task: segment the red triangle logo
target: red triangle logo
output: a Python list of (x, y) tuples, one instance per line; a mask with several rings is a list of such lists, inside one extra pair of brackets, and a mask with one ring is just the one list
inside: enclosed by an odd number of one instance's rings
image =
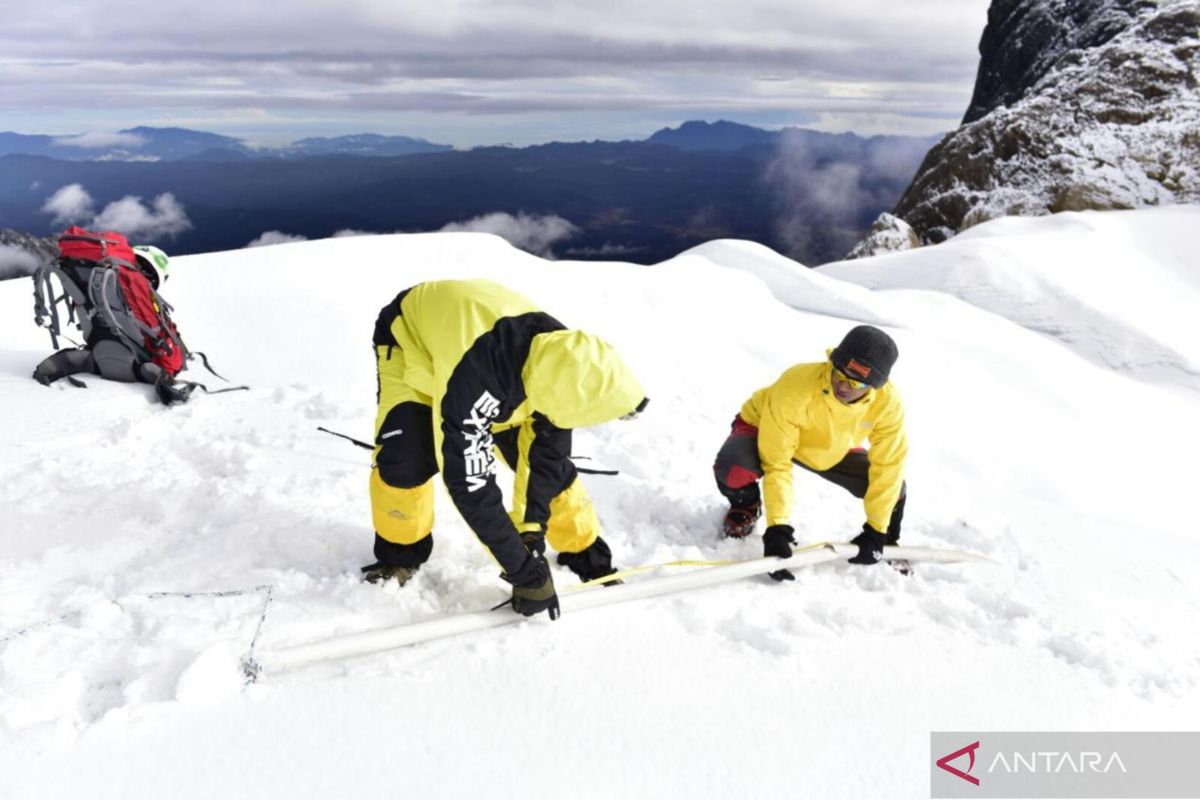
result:
[[(968, 774), (975, 764), (975, 750), (979, 748), (981, 742), (977, 741), (943, 757), (936, 762), (936, 766), (977, 786), (981, 783), (978, 779)], [(969, 764), (965, 773), (948, 763), (964, 755), (969, 755)]]

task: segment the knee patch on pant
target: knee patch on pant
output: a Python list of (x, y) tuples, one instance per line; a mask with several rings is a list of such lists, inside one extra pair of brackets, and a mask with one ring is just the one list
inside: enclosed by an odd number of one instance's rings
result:
[(434, 518), (434, 491), (432, 478), (417, 487), (402, 488), (389, 485), (380, 477), (380, 469), (372, 469), (369, 485), (373, 525), (378, 536), (389, 542), (404, 545), (411, 545), (428, 536), (432, 529)]
[(375, 457), (375, 462), (382, 480), (389, 486), (400, 488), (411, 488), (423, 485), (438, 472), (432, 426), (432, 408), (419, 402), (408, 401), (397, 404), (389, 410), (379, 423), (375, 443), (378, 447)]
[(547, 541), (557, 552), (577, 553), (583, 551), (594, 543), (599, 533), (599, 521), (590, 498), (580, 481), (577, 477), (568, 487), (557, 495), (550, 503), (550, 516), (547, 527)]
[(762, 478), (763, 473), (757, 447), (757, 434), (747, 432), (754, 430), (737, 419), (730, 434), (722, 445), (713, 463), (714, 476), (719, 489), (727, 498), (732, 494), (741, 497), (758, 496), (757, 481)]
[(760, 479), (762, 475), (738, 464), (733, 464), (729, 466), (723, 480), (718, 474), (718, 480), (731, 489), (741, 489), (755, 482)]

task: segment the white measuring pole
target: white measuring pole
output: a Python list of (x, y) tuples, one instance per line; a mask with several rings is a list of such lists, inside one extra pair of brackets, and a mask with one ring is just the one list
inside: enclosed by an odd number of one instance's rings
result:
[[(279, 673), (311, 664), (368, 655), (431, 640), (528, 621), (534, 624), (549, 623), (546, 617), (526, 618), (507, 608), (470, 612), (414, 623), (346, 635), (261, 653), (256, 664), (244, 665), (251, 678)], [(787, 568), (795, 568), (850, 558), (858, 553), (858, 546), (850, 544), (821, 543), (798, 549), (790, 559), (767, 557), (696, 569), (680, 574), (659, 576), (608, 587), (596, 585), (561, 590), (558, 597), (563, 614), (708, 586)], [(920, 547), (885, 547), (885, 558), (927, 562), (950, 563), (989, 560), (971, 553)]]

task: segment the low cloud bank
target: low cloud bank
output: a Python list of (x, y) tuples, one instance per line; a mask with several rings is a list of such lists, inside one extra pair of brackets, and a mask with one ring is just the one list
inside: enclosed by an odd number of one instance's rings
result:
[(520, 211), (516, 216), (503, 212), (493, 212), (462, 222), (449, 223), (440, 230), (447, 232), (463, 231), (491, 233), (500, 236), (517, 248), (542, 257), (553, 257), (552, 246), (577, 234), (580, 230), (576, 225), (557, 215), (531, 215)]
[(291, 243), (304, 241), (308, 241), (306, 236), (289, 234), (280, 231), (272, 230), (264, 232), (246, 245), (249, 248)]
[(39, 265), (39, 260), (34, 254), (20, 247), (0, 243), (0, 280), (32, 274)]
[(43, 213), (51, 214), (56, 225), (78, 224), (91, 229), (120, 231), (133, 240), (155, 240), (173, 237), (193, 227), (182, 204), (170, 192), (155, 196), (147, 206), (140, 197), (130, 195), (108, 204), (97, 214), (95, 210), (95, 201), (81, 184), (75, 183), (62, 187), (49, 197), (42, 208)]

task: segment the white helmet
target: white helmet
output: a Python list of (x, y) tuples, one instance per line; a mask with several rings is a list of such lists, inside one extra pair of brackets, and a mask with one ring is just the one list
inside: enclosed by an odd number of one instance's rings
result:
[(150, 281), (156, 290), (168, 277), (169, 258), (164, 251), (154, 245), (137, 245), (133, 249), (137, 261), (137, 265)]

